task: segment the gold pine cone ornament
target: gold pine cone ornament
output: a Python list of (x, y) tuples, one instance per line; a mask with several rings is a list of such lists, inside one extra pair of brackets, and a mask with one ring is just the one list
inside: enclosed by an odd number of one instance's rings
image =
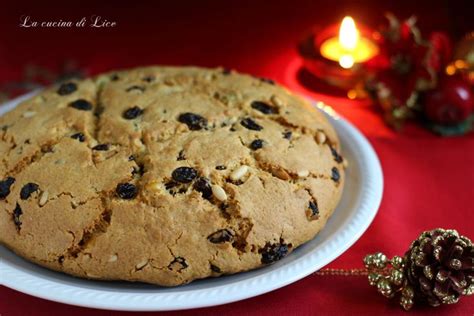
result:
[(404, 257), (395, 256), (390, 260), (380, 252), (368, 255), (364, 259), (364, 264), (368, 271), (369, 284), (377, 287), (378, 292), (391, 299), (399, 293), (401, 306), (407, 311), (417, 302), (424, 302), (432, 306), (438, 306), (442, 304), (453, 304), (458, 302), (461, 296), (474, 294), (474, 247), (470, 239), (461, 235), (455, 230), (438, 229), (423, 232), (411, 245)]

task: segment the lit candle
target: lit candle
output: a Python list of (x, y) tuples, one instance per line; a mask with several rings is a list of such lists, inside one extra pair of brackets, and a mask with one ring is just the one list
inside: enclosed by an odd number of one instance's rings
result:
[(347, 15), (343, 20), (340, 27), (338, 37), (332, 37), (321, 43), (320, 52), (322, 56), (330, 60), (337, 61), (341, 67), (348, 69), (352, 67), (356, 63), (361, 63), (366, 61), (377, 55), (379, 51), (378, 47), (374, 42), (367, 38), (361, 37), (353, 19)]

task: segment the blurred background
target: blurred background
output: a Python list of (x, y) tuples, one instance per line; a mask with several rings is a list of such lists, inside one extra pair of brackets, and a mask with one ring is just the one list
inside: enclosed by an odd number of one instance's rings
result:
[[(381, 109), (370, 98), (350, 100), (345, 91), (324, 83), (304, 72), (297, 47), (312, 29), (340, 22), (348, 14), (357, 22), (374, 29), (387, 22), (384, 14), (389, 10), (402, 20), (414, 15), (418, 17), (417, 24), (424, 34), (442, 30), (455, 43), (467, 33), (474, 30), (474, 0), (348, 1), (311, 1), (307, 0), (275, 1), (250, 0), (158, 1), (63, 1), (3, 1), (0, 11), (0, 102), (25, 92), (73, 76), (83, 77), (115, 69), (149, 65), (194, 65), (212, 67), (220, 66), (272, 79), (287, 86), (292, 90), (329, 104), (361, 130), (370, 140), (381, 160), (385, 179), (384, 197), (379, 213), (367, 232), (349, 251), (328, 266), (349, 269), (362, 266), (362, 258), (370, 251), (385, 250), (391, 255), (400, 254), (422, 230), (447, 225), (465, 234), (472, 233), (471, 208), (473, 195), (474, 155), (468, 148), (474, 147), (474, 132), (461, 137), (441, 138), (416, 124), (407, 124), (402, 134), (385, 125)], [(362, 315), (399, 310), (396, 303), (388, 305), (368, 287), (365, 278), (320, 277), (313, 275), (284, 289), (245, 302), (246, 311), (289, 314), (292, 306), (298, 306), (309, 313), (334, 314), (334, 306)], [(19, 26), (21, 17), (30, 16), (32, 21), (77, 21), (84, 17), (88, 19), (95, 14), (117, 25), (109, 28), (24, 28)], [(35, 309), (36, 303), (49, 313), (52, 303), (36, 300), (3, 288), (6, 302), (12, 302), (6, 311), (19, 307)], [(474, 119), (474, 92), (469, 103), (455, 99), (453, 109), (470, 109)], [(237, 303), (217, 308), (213, 312), (225, 311), (239, 315), (242, 305)], [(472, 304), (457, 309), (457, 315), (472, 314)], [(56, 304), (56, 310), (82, 312), (82, 310)], [(445, 315), (456, 315), (455, 308), (443, 310)], [(452, 89), (445, 93), (453, 98)], [(432, 315), (432, 310), (426, 309), (426, 315)], [(470, 45), (474, 53), (474, 39)], [(435, 109), (439, 104), (432, 102)]]
[[(2, 92), (7, 93), (5, 85), (14, 81), (31, 80), (35, 76), (52, 76), (75, 71), (88, 75), (113, 69), (152, 64), (223, 66), (256, 75), (270, 77), (284, 81), (286, 68), (297, 57), (296, 44), (313, 26), (340, 22), (345, 15), (351, 15), (357, 21), (375, 28), (385, 21), (384, 13), (389, 10), (402, 19), (414, 14), (418, 17), (418, 24), (426, 32), (443, 29), (456, 38), (473, 29), (474, 17), (472, 1), (421, 0), (415, 1), (317, 1), (302, 0), (282, 1), (230, 1), (208, 0), (204, 1), (115, 1), (106, 3), (102, 1), (5, 1), (0, 12), (0, 84)], [(109, 28), (19, 28), (21, 17), (27, 15), (38, 21), (65, 20), (75, 21), (96, 14), (110, 21), (115, 21), (117, 26)]]

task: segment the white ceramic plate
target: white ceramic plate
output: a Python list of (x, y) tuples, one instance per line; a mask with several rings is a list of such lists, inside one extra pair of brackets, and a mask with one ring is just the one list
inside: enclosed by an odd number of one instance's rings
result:
[[(117, 310), (142, 311), (175, 310), (212, 306), (236, 301), (256, 296), (282, 287), (303, 278), (334, 260), (353, 244), (366, 230), (376, 214), (381, 200), (383, 188), (383, 177), (379, 161), (373, 149), (364, 136), (351, 124), (338, 116), (330, 108), (318, 103), (338, 132), (342, 143), (342, 153), (350, 163), (347, 173), (345, 187), (340, 204), (322, 232), (309, 242), (298, 248), (287, 257), (273, 265), (252, 271), (224, 277), (196, 281), (188, 285), (171, 288), (165, 288), (137, 283), (91, 281), (72, 277), (61, 273), (51, 271), (23, 260), (5, 248), (0, 246), (0, 284), (37, 297), (64, 303), (88, 307)], [(1, 115), (32, 94), (11, 101), (0, 108)]]

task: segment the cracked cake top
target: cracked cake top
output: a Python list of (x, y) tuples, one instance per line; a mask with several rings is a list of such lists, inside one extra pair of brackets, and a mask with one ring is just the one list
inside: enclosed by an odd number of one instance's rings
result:
[(248, 270), (277, 261), (319, 232), (337, 205), (343, 186), (345, 161), (339, 153), (339, 142), (334, 130), (321, 113), (306, 102), (270, 80), (239, 74), (229, 70), (185, 67), (148, 67), (111, 73), (80, 81), (69, 81), (43, 91), (0, 118), (0, 242), (27, 259), (47, 267), (77, 276), (98, 279), (139, 281), (168, 286), (186, 283), (196, 279)]

